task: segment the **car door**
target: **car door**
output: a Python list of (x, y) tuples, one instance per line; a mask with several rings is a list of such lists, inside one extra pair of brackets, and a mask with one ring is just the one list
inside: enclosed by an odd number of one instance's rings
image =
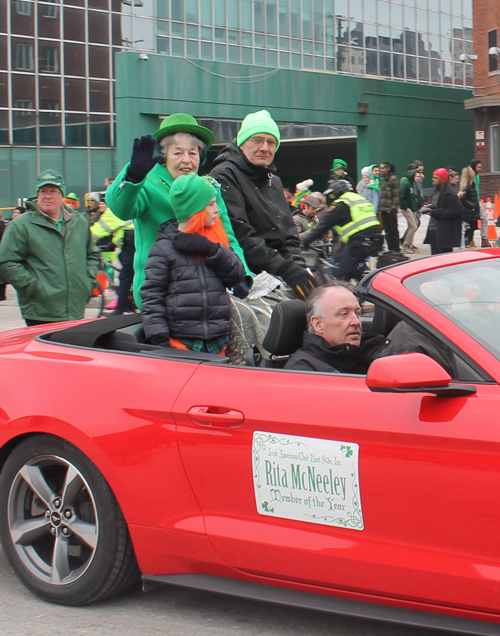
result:
[(499, 507), (495, 503), (500, 485), (499, 460), (500, 428), (492, 416), (500, 408), (500, 394), (498, 385), (478, 385), (476, 396), (448, 398), (418, 393), (387, 394), (369, 392), (365, 377), (205, 365), (200, 365), (184, 387), (173, 408), (183, 463), (205, 519), (207, 533), (220, 555), (233, 567), (251, 574), (371, 595), (496, 610), (500, 565), (498, 546)]

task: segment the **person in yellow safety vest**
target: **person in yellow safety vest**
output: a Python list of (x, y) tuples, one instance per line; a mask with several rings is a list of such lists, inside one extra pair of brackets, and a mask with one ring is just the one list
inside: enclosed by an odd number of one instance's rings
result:
[[(105, 207), (99, 217), (91, 226), (90, 230), (94, 237), (97, 246), (102, 257), (111, 263), (115, 258), (114, 250), (120, 246), (124, 236), (125, 227), (129, 225), (129, 221), (124, 221), (113, 214), (109, 208)], [(100, 207), (105, 206), (101, 201)]]
[(359, 265), (363, 263), (368, 256), (375, 256), (382, 249), (383, 241), (380, 224), (375, 210), (372, 204), (360, 195), (353, 192), (351, 184), (345, 180), (337, 180), (330, 185), (331, 192), (334, 196), (333, 204), (320, 223), (306, 238), (302, 243), (303, 248), (309, 246), (313, 241), (321, 238), (329, 231), (333, 229), (340, 238), (345, 247), (341, 254), (339, 262), (338, 278), (348, 281), (352, 279), (357, 272)]

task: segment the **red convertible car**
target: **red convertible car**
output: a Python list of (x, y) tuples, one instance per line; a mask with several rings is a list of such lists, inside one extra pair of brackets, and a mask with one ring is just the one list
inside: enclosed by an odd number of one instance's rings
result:
[(494, 249), (443, 255), (400, 264), (367, 275), (356, 291), (373, 313), (363, 317), (363, 331), (387, 334), (403, 320), (430, 346), (374, 361), (366, 376), (291, 371), (280, 368), (299, 343), (305, 324), (304, 310), (286, 315), (286, 302), (279, 306), (281, 327), (265, 343), (273, 356), (262, 366), (235, 366), (223, 357), (145, 345), (139, 315), (43, 326), (3, 333), (0, 338), (0, 540), (10, 564), (26, 586), (46, 601), (81, 606), (119, 592), (142, 576), (145, 589), (156, 583), (169, 583), (334, 612), (474, 634), (500, 634), (500, 259)]

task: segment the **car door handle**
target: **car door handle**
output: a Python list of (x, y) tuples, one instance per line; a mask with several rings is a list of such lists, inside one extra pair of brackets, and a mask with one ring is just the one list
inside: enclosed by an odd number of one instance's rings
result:
[(195, 423), (203, 426), (222, 427), (236, 427), (240, 425), (244, 422), (244, 416), (241, 412), (224, 407), (210, 406), (194, 406), (188, 410), (187, 414)]

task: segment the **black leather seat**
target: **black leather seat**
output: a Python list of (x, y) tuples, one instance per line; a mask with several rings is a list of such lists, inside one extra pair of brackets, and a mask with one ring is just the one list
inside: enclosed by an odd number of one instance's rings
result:
[(268, 330), (261, 345), (270, 355), (269, 360), (260, 354), (257, 348), (252, 349), (247, 359), (247, 366), (256, 366), (274, 368), (282, 368), (294, 352), (302, 346), (303, 340), (303, 335), (307, 328), (306, 303), (300, 300), (287, 300), (281, 302), (274, 307)]

